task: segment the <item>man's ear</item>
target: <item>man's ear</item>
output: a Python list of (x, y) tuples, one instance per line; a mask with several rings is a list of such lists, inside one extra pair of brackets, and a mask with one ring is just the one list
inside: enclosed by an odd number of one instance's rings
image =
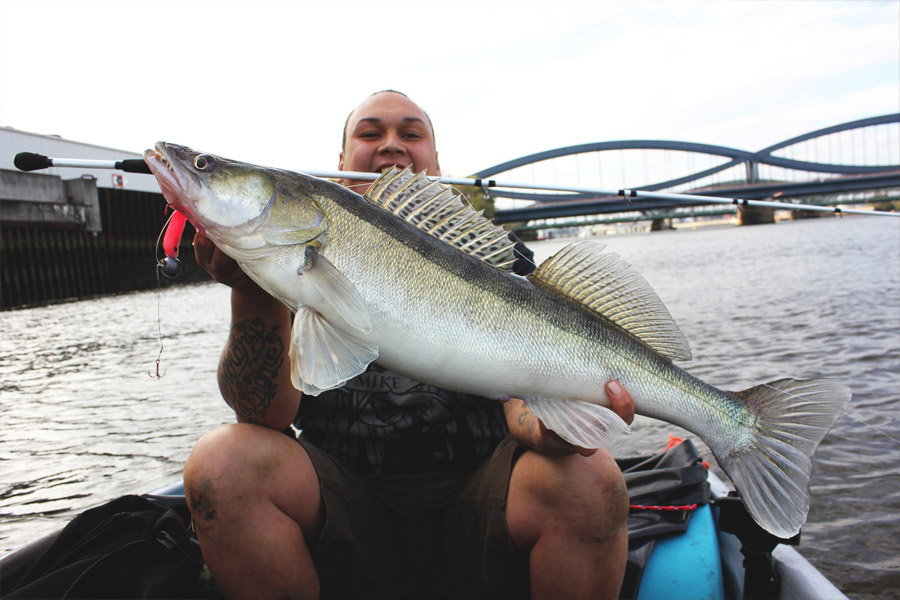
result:
[(338, 170), (343, 170), (344, 158), (344, 152), (342, 151), (339, 155), (339, 161)]
[(435, 157), (435, 162), (438, 172), (436, 175), (441, 175), (442, 172), (441, 169), (438, 158), (438, 154), (436, 150)]

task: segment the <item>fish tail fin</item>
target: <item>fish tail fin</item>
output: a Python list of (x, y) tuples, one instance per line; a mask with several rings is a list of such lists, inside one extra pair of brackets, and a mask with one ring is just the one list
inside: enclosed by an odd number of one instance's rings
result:
[(762, 527), (779, 538), (790, 538), (797, 534), (806, 519), (810, 503), (809, 490), (812, 456), (820, 442), (844, 411), (851, 397), (851, 389), (835, 381), (782, 379), (735, 393), (747, 402), (757, 416), (755, 437), (749, 442), (721, 451), (714, 450), (718, 462), (728, 474), (739, 491), (749, 512)]

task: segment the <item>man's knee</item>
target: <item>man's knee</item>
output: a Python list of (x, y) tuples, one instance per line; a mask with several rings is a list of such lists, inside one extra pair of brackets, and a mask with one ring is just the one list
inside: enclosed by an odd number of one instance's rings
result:
[(546, 457), (531, 451), (521, 457), (511, 480), (508, 519), (508, 524), (514, 538), (518, 532), (523, 539), (536, 540), (548, 527), (576, 532), (595, 538), (615, 535), (627, 525), (628, 503), (627, 489), (620, 470), (608, 452), (601, 450), (589, 457), (577, 455)]
[[(301, 447), (292, 439), (277, 431), (259, 426), (237, 423), (221, 427), (206, 434), (198, 440), (185, 466), (184, 482), (187, 499), (195, 517), (212, 517), (231, 505), (241, 511), (255, 501), (264, 501), (293, 496), (302, 496), (305, 489), (317, 502), (318, 490), (315, 472)], [(268, 490), (262, 495), (259, 490)]]
[(197, 441), (185, 466), (185, 485), (199, 478), (214, 479), (232, 479), (246, 475), (246, 471), (253, 472), (257, 466), (266, 464), (265, 453), (272, 444), (266, 443), (266, 437), (278, 433), (258, 426), (236, 423), (218, 428), (205, 434)]
[[(586, 461), (586, 465), (579, 465), (573, 476), (584, 485), (583, 490), (589, 500), (585, 505), (594, 532), (600, 535), (613, 535), (627, 527), (627, 522), (629, 502), (627, 488), (621, 471), (612, 456), (604, 450), (600, 450)], [(582, 468), (584, 473), (578, 473)]]

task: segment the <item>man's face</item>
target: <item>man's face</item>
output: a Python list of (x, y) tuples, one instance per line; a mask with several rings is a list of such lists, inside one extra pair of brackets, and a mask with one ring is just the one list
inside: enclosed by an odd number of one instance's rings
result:
[[(345, 146), (340, 156), (339, 169), (347, 171), (374, 172), (379, 173), (392, 166), (400, 168), (411, 166), (414, 172), (426, 171), (430, 175), (440, 175), (440, 171), (433, 131), (427, 116), (416, 104), (401, 94), (390, 92), (381, 92), (366, 99), (351, 115), (347, 123)], [(342, 183), (362, 194), (371, 182), (346, 180)]]

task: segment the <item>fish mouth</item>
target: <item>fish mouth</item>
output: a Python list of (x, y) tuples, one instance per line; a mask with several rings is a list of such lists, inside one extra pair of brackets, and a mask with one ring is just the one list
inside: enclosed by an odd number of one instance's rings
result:
[(176, 153), (196, 153), (188, 148), (174, 144), (161, 141), (156, 143), (154, 148), (145, 150), (144, 155), (144, 160), (156, 178), (167, 202), (177, 210), (184, 210), (187, 200), (198, 195), (200, 186), (197, 177), (181, 165)]

